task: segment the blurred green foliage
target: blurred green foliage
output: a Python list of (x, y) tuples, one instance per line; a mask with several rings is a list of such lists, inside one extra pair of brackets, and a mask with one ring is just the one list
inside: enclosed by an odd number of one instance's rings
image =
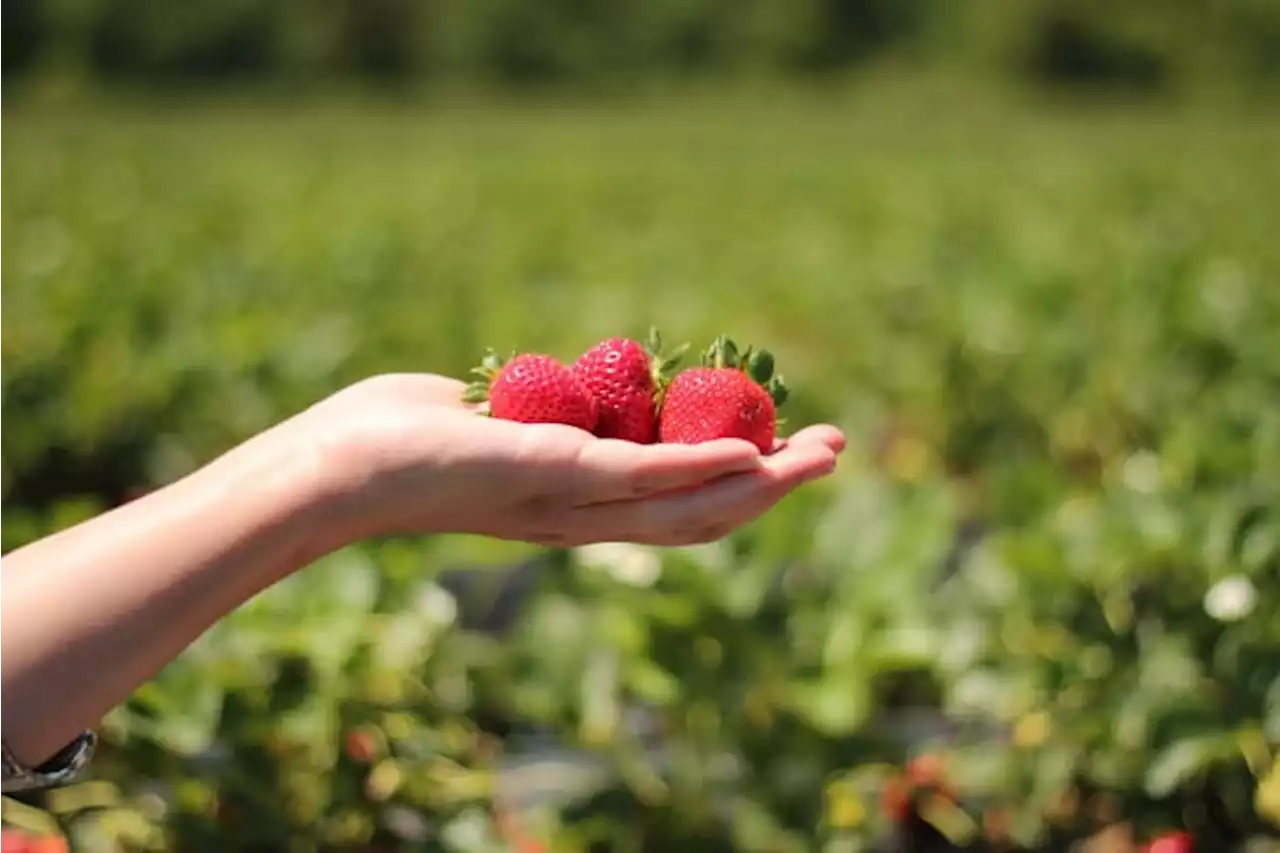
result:
[[(561, 849), (874, 850), (890, 823), (875, 805), (892, 767), (924, 748), (945, 754), (965, 812), (947, 830), (976, 839), (1000, 808), (1018, 844), (1048, 849), (1123, 817), (1142, 835), (1186, 825), (1211, 849), (1229, 850), (1280, 821), (1280, 621), (1280, 240), (1280, 120), (1267, 114), (1037, 107), (884, 84), (847, 101), (765, 96), (609, 107), (208, 109), (12, 112), (3, 212), (3, 527), (5, 551), (172, 478), (345, 383), (382, 370), (464, 371), (486, 345), (546, 349), (569, 358), (600, 337), (661, 325), (668, 339), (705, 341), (722, 331), (770, 346), (792, 383), (791, 424), (832, 419), (853, 442), (842, 471), (726, 541), (703, 549), (555, 553), (506, 637), (463, 625), (467, 603), (441, 585), (442, 566), (519, 561), (528, 550), (456, 538), (371, 543), (334, 554), (234, 613), (107, 720), (95, 779), (42, 802), (86, 849), (271, 850), (503, 849), (493, 811), (530, 782), (562, 790), (578, 783), (545, 769), (508, 772), (523, 747), (494, 720), (534, 720), (614, 773), (569, 809), (521, 811), (522, 822)], [(657, 709), (665, 753), (622, 723), (630, 698)], [(955, 725), (904, 735), (920, 706), (943, 709)], [(957, 531), (981, 527), (986, 534), (956, 552)], [(6, 802), (6, 818), (39, 819)]]
[(1270, 0), (1132, 0), (1121, 5), (1100, 0), (1030, 0), (1018, 3), (948, 3), (937, 0), (667, 0), (645, 3), (612, 3), (599, 0), (428, 0), (281, 0), (269, 3), (236, 0), (5, 0), (4, 69), (10, 87), (32, 81), (95, 82), (168, 88), (203, 83), (270, 82), (293, 91), (347, 80), (394, 87), (463, 82), (468, 85), (614, 87), (641, 82), (767, 76), (813, 79), (883, 61), (956, 70), (978, 68), (994, 74), (1056, 84), (1171, 90), (1205, 79), (1274, 85), (1280, 68), (1280, 8)]

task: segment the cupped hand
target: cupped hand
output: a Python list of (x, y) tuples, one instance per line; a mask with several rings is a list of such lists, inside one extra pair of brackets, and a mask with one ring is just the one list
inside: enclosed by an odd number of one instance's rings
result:
[(642, 445), (597, 437), (573, 427), (547, 424), (530, 425), (490, 418), (461, 401), (463, 382), (430, 374), (388, 374), (363, 381), (319, 403), (295, 421), (323, 451), (328, 488), (343, 517), (356, 524), (356, 535), (434, 532), (471, 533), (560, 547), (615, 540), (666, 546), (716, 541), (764, 513), (795, 488), (832, 472), (846, 441), (838, 429), (827, 425), (809, 427), (779, 443), (773, 454), (763, 455), (749, 442), (731, 439), (696, 445)]

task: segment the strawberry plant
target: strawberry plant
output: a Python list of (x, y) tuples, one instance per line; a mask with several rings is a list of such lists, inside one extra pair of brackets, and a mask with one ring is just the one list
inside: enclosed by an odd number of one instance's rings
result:
[[(634, 441), (744, 436), (767, 448), (784, 435), (771, 355), (793, 381), (784, 409), (790, 425), (836, 421), (851, 438), (841, 470), (720, 543), (660, 551), (617, 544), (550, 552), (465, 537), (371, 541), (330, 556), (229, 617), (102, 723), (103, 749), (84, 782), (39, 798), (5, 798), (5, 823), (79, 851), (193, 851), (592, 850), (1062, 851), (1078, 844), (1130, 853), (1174, 836), (1222, 853), (1270, 853), (1280, 830), (1280, 408), (1277, 404), (1280, 254), (1271, 207), (1280, 193), (1280, 125), (1259, 105), (1185, 114), (1169, 104), (1100, 113), (980, 97), (938, 98), (884, 84), (837, 103), (778, 97), (597, 112), (585, 107), (415, 111), (345, 106), (228, 110), (40, 112), (13, 105), (3, 210), (3, 533), (6, 552), (166, 482), (346, 383), (377, 373), (427, 369), (463, 377), (487, 343), (522, 348), (485, 366), (476, 393), (496, 416), (557, 420)], [(671, 339), (715, 344), (685, 364), (644, 338), (653, 322)]]

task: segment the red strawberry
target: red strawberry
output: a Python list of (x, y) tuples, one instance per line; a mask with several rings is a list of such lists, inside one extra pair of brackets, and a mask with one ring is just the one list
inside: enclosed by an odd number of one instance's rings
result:
[(489, 414), (496, 418), (527, 423), (560, 423), (590, 431), (595, 427), (597, 416), (595, 403), (569, 368), (550, 356), (539, 354), (520, 354), (505, 362), (490, 350), (479, 369), (473, 371), (483, 378), (469, 386), (463, 398), (467, 402), (489, 401)]
[(942, 757), (935, 754), (922, 754), (909, 761), (906, 767), (906, 775), (913, 787), (920, 789), (929, 789), (938, 791), (950, 799), (956, 799), (956, 792), (947, 779), (945, 772), (945, 763)]
[(905, 822), (911, 813), (913, 792), (907, 783), (900, 777), (895, 777), (888, 780), (881, 792), (880, 799), (881, 812), (895, 822), (900, 823)]
[(354, 729), (346, 733), (344, 740), (344, 751), (350, 760), (359, 764), (371, 764), (377, 759), (379, 752), (377, 740), (370, 732), (360, 729)]
[(28, 853), (33, 847), (33, 838), (20, 831), (6, 828), (0, 832), (0, 853)]
[(683, 353), (683, 348), (669, 358), (660, 357), (661, 339), (656, 329), (651, 330), (647, 347), (632, 339), (617, 337), (604, 340), (583, 353), (573, 365), (574, 373), (595, 402), (598, 410), (598, 419), (594, 432), (598, 437), (620, 439), (643, 444), (651, 444), (657, 441), (657, 396), (666, 383), (668, 374), (676, 367)]
[(781, 376), (773, 376), (774, 360), (768, 351), (749, 348), (740, 356), (735, 343), (721, 335), (702, 357), (702, 366), (685, 370), (676, 376), (664, 392), (659, 419), (659, 433), (661, 442), (692, 444), (724, 438), (738, 438), (753, 442), (764, 454), (772, 451), (776, 435), (776, 408), (786, 400), (786, 389)]
[(1145, 849), (1149, 853), (1194, 853), (1194, 839), (1192, 835), (1186, 832), (1170, 832), (1158, 836), (1150, 842)]
[(513, 810), (497, 805), (495, 809), (495, 818), (494, 823), (500, 836), (506, 844), (519, 853), (547, 853), (548, 848), (537, 839), (526, 831)]
[(59, 835), (42, 835), (27, 840), (27, 853), (67, 853), (70, 848), (63, 836)]
[(945, 776), (943, 759), (938, 755), (926, 754), (912, 759), (907, 764), (903, 772), (889, 779), (881, 793), (881, 807), (883, 812), (897, 822), (905, 821), (921, 798), (935, 793), (945, 801), (954, 803), (958, 800), (957, 793)]

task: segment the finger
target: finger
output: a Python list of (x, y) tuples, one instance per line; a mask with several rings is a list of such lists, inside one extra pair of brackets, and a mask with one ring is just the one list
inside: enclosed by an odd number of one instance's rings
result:
[(714, 486), (682, 496), (683, 500), (673, 501), (669, 506), (654, 506), (647, 526), (640, 529), (639, 533), (648, 544), (681, 545), (716, 541), (764, 514), (793, 490), (834, 470), (836, 460), (832, 454), (816, 448), (812, 453), (794, 454), (783, 464), (771, 465), (768, 474), (752, 475), (735, 475)]
[(468, 386), (465, 382), (451, 377), (436, 374), (404, 372), (382, 374), (363, 381), (362, 386), (379, 395), (396, 397), (408, 402), (437, 406), (446, 405), (478, 413), (487, 411), (488, 403), (475, 404), (463, 402), (463, 398)]
[(388, 373), (377, 376), (373, 381), (378, 383), (381, 390), (393, 393), (399, 393), (409, 398), (417, 398), (438, 401), (442, 398), (452, 396), (461, 397), (467, 386), (465, 382), (454, 378), (437, 374), (421, 373)]
[(829, 424), (820, 424), (804, 428), (786, 440), (786, 446), (809, 443), (818, 443), (827, 447), (834, 453), (839, 454), (846, 448), (847, 440), (841, 429)]
[(626, 501), (697, 486), (731, 474), (758, 469), (762, 458), (756, 446), (744, 441), (728, 439), (694, 445), (672, 444), (643, 445), (614, 439), (602, 439), (584, 443), (576, 456), (573, 484), (574, 505), (579, 507)]
[(731, 474), (697, 488), (648, 498), (581, 508), (574, 513), (570, 523), (575, 539), (629, 541), (668, 545), (720, 538), (764, 512), (793, 489), (834, 470), (836, 455), (822, 442), (805, 441), (763, 459), (756, 470)]

